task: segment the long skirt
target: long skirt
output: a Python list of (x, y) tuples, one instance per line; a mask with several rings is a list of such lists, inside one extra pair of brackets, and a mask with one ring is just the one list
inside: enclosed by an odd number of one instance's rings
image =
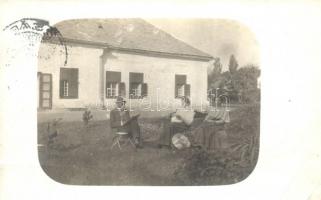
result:
[(213, 151), (222, 149), (227, 148), (227, 137), (224, 124), (222, 125), (215, 125), (211, 123), (203, 123), (203, 125), (195, 134), (194, 144), (197, 145), (202, 146), (205, 150), (209, 151)]

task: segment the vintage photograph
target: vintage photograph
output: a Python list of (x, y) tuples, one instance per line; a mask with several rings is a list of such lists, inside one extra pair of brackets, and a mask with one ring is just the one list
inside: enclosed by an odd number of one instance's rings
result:
[(38, 156), (41, 167), (50, 178), (60, 183), (74, 185), (192, 186), (236, 184), (247, 178), (254, 170), (259, 157), (260, 131), (260, 78), (261, 74), (259, 45), (253, 33), (244, 25), (236, 21), (224, 19), (161, 19), (115, 18), (96, 19), (74, 19), (62, 21), (50, 27), (42, 38), (38, 54), (37, 86), (38, 146)]

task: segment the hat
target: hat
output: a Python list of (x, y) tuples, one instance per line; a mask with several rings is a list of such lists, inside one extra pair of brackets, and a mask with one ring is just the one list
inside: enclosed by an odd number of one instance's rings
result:
[(119, 96), (116, 98), (116, 103), (121, 102), (126, 102), (123, 97)]

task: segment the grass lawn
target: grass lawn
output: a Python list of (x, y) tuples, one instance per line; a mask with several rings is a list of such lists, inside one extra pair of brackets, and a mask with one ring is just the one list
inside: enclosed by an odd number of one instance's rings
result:
[(92, 121), (88, 126), (84, 126), (83, 122), (71, 121), (61, 121), (58, 127), (58, 135), (53, 144), (48, 145), (47, 123), (38, 123), (38, 144), (39, 160), (42, 167), (48, 176), (57, 181), (64, 184), (87, 185), (206, 185), (229, 184), (241, 181), (249, 175), (254, 168), (258, 157), (259, 139), (259, 106), (242, 106), (230, 112), (231, 122), (225, 126), (228, 136), (227, 141), (230, 147), (226, 150), (219, 150), (213, 153), (208, 153), (201, 150), (192, 149), (178, 150), (175, 151), (164, 148), (161, 149), (157, 148), (157, 141), (162, 131), (159, 118), (143, 118), (139, 120), (142, 131), (144, 143), (144, 148), (136, 150), (130, 145), (124, 146), (121, 151), (116, 146), (110, 150), (111, 142), (113, 136), (110, 130), (108, 121)]

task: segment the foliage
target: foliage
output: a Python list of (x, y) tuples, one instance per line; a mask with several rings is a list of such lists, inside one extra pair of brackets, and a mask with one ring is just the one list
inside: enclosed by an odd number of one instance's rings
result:
[(223, 94), (228, 95), (232, 103), (252, 103), (259, 102), (260, 98), (260, 91), (257, 86), (258, 86), (257, 80), (260, 75), (260, 71), (257, 66), (251, 65), (246, 65), (238, 69), (238, 63), (234, 55), (231, 55), (229, 65), (229, 71), (221, 72), (221, 68), (220, 59), (216, 58), (214, 63), (214, 67), (213, 71), (209, 74), (208, 81), (209, 85), (209, 89), (213, 92), (218, 88), (219, 95)]
[(209, 73), (208, 80), (208, 84), (211, 85), (211, 88), (217, 88), (221, 86), (224, 82), (222, 75), (221, 77), (222, 69), (222, 65), (219, 57), (216, 57), (213, 65), (214, 65), (214, 67), (211, 73)]
[(248, 103), (255, 102), (259, 101), (260, 95), (260, 91), (257, 87), (257, 80), (260, 74), (260, 70), (256, 67), (252, 65), (248, 65), (243, 67), (238, 70), (234, 77), (234, 84), (233, 86), (238, 93), (239, 97), (239, 102), (242, 103)]
[(48, 145), (51, 145), (54, 141), (54, 140), (58, 135), (58, 130), (60, 122), (63, 119), (61, 118), (56, 118), (50, 122), (47, 123), (47, 131), (48, 141)]
[[(213, 59), (215, 60), (213, 64), (214, 66), (213, 70), (209, 73), (208, 78), (208, 83), (209, 89), (208, 98), (210, 101), (212, 106), (214, 104), (215, 100), (215, 96), (212, 95), (216, 94), (216, 89), (219, 88), (223, 88), (227, 80), (226, 78), (222, 73), (222, 65), (219, 57), (217, 57)], [(220, 91), (217, 92), (221, 92), (221, 89)]]
[(215, 185), (230, 184), (238, 182), (245, 179), (249, 175), (253, 168), (247, 165), (240, 165), (244, 162), (239, 162), (236, 158), (226, 152), (221, 152), (209, 153), (203, 150), (193, 150), (191, 154), (183, 161), (175, 171), (174, 174), (175, 179), (178, 185)]
[(217, 75), (221, 74), (222, 70), (222, 65), (220, 61), (220, 59), (221, 58), (217, 57), (213, 60), (215, 60), (213, 66), (214, 64), (213, 74), (219, 74)]
[(235, 74), (237, 70), (238, 66), (238, 63), (234, 55), (232, 54), (230, 57), (229, 63), (228, 68), (229, 66), (229, 71), (231, 74)]
[(244, 106), (231, 114), (231, 123), (226, 128), (229, 138), (230, 147), (226, 150), (218, 149), (213, 153), (210, 153), (203, 150), (192, 150), (185, 159), (183, 159), (176, 169), (174, 175), (175, 179), (179, 185), (206, 185), (229, 184), (235, 183), (245, 179), (255, 167), (258, 156), (259, 142), (259, 121), (260, 109), (259, 105), (253, 105), (251, 106)]
[(93, 114), (92, 116), (90, 109), (89, 111), (88, 109), (84, 111), (83, 116), (82, 118), (85, 125), (88, 125), (89, 121), (93, 118)]
[[(39, 159), (42, 167), (49, 176), (64, 184), (93, 185), (196, 185), (228, 184), (238, 182), (247, 177), (254, 168), (258, 154), (259, 111), (259, 104), (255, 106), (241, 105), (230, 111), (231, 123), (226, 123), (227, 142), (231, 147), (224, 151), (218, 150), (211, 154), (200, 150), (192, 149), (170, 151), (165, 148), (160, 149), (156, 147), (159, 136), (162, 132), (161, 122), (161, 118), (152, 117), (144, 118), (139, 118), (139, 123), (141, 128), (144, 144), (144, 148), (135, 153), (130, 145), (126, 146), (122, 152), (116, 149), (110, 150), (111, 141), (114, 136), (110, 129), (108, 121), (104, 120), (100, 121), (90, 121), (90, 128), (84, 128), (82, 121), (67, 120), (59, 125), (59, 134), (54, 143), (49, 149), (39, 148)], [(47, 122), (38, 124), (38, 144), (44, 144), (48, 141), (47, 128)], [(251, 139), (253, 135), (257, 135), (255, 141), (255, 145), (250, 145)], [(251, 160), (251, 151), (253, 156), (252, 162)], [(63, 117), (69, 117), (68, 113)], [(198, 160), (203, 160), (199, 164)]]
[(241, 90), (239, 89), (244, 89), (248, 90), (249, 89), (257, 88), (257, 78), (258, 78), (260, 74), (260, 70), (256, 68), (256, 67), (252, 65), (247, 65), (249, 66), (244, 66), (244, 67), (239, 69), (235, 75), (236, 75), (235, 78), (236, 85), (235, 83), (235, 88)]

